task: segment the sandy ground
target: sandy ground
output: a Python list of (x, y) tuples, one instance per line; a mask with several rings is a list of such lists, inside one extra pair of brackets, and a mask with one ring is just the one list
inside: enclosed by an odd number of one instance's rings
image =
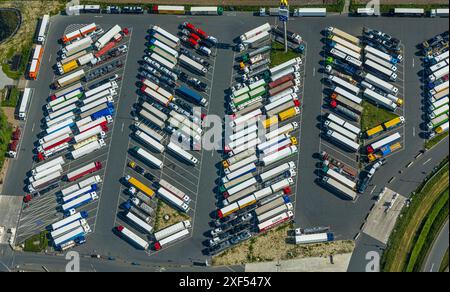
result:
[(292, 227), (288, 224), (277, 228), (259, 236), (249, 240), (214, 257), (213, 262), (214, 265), (239, 265), (249, 263), (267, 262), (285, 260), (314, 257), (327, 257), (338, 254), (351, 253), (354, 248), (354, 242), (350, 241), (338, 241), (320, 244), (302, 245), (295, 245), (289, 242), (289, 233)]
[(333, 263), (331, 263), (330, 257), (310, 257), (301, 259), (297, 259), (284, 261), (279, 261), (262, 263), (248, 264), (245, 267), (245, 272), (346, 272), (348, 269), (352, 254), (350, 252), (345, 254), (337, 255), (333, 256)]
[[(185, 220), (190, 220), (190, 218), (186, 215), (174, 209), (165, 203), (161, 201), (161, 205), (158, 213), (156, 216), (155, 221), (155, 231), (157, 231), (169, 226)], [(169, 215), (171, 217), (167, 221), (163, 219), (165, 215)]]

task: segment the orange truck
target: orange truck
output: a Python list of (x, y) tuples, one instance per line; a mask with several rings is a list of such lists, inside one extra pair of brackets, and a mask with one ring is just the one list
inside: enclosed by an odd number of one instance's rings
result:
[(37, 78), (40, 66), (43, 53), (43, 49), (42, 45), (36, 45), (34, 48), (33, 56), (31, 62), (30, 68), (29, 69), (29, 73), (28, 75), (30, 79), (36, 80)]

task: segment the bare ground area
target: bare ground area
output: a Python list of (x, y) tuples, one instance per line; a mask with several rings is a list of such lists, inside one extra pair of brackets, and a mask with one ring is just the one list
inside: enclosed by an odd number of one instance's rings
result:
[[(169, 226), (177, 223), (181, 221), (189, 220), (191, 218), (190, 217), (174, 209), (165, 203), (161, 201), (160, 200), (158, 204), (159, 204), (155, 220), (155, 226), (154, 224), (155, 231), (157, 231)], [(166, 220), (165, 221), (164, 216), (168, 215), (170, 219)]]
[(218, 255), (213, 258), (213, 265), (240, 265), (248, 263), (264, 262), (293, 259), (315, 257), (326, 257), (338, 254), (351, 253), (355, 246), (353, 241), (337, 241), (328, 243), (305, 245), (294, 245), (287, 240), (288, 236), (288, 231), (293, 227), (289, 224), (285, 224), (275, 229), (245, 242)]

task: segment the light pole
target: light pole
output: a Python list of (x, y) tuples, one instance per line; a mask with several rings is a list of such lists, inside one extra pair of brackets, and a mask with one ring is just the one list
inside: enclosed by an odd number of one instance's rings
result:
[(287, 22), (289, 18), (289, 7), (288, 0), (282, 0), (280, 1), (279, 14), (279, 19), (282, 23), (283, 21), (284, 33), (284, 46), (285, 52), (286, 54), (288, 50), (287, 31)]

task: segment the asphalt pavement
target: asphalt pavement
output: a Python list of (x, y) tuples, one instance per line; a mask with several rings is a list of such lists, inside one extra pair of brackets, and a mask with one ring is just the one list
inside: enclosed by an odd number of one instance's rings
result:
[(440, 232), (438, 236), (433, 244), (432, 248), (428, 256), (422, 271), (427, 272), (439, 272), (440, 267), (445, 255), (445, 254), (449, 247), (449, 222), (447, 221)]
[[(213, 192), (218, 174), (215, 165), (222, 160), (219, 152), (204, 150), (200, 183), (201, 187), (197, 199), (192, 237), (173, 247), (149, 257), (131, 247), (111, 232), (114, 225), (121, 185), (119, 181), (123, 174), (129, 138), (129, 127), (132, 122), (130, 111), (136, 99), (135, 85), (138, 62), (144, 54), (145, 36), (150, 24), (156, 24), (175, 33), (179, 24), (187, 20), (203, 28), (210, 34), (217, 37), (222, 44), (229, 44), (239, 35), (265, 22), (276, 23), (276, 18), (254, 17), (247, 13), (236, 13), (218, 17), (206, 17), (147, 15), (104, 15), (57, 16), (52, 18), (49, 36), (45, 46), (44, 61), (37, 81), (29, 81), (28, 86), (35, 89), (24, 133), (19, 156), (11, 165), (2, 194), (23, 196), (23, 179), (32, 166), (31, 154), (36, 135), (40, 132), (39, 122), (42, 117), (41, 107), (45, 104), (53, 74), (52, 65), (56, 63), (57, 42), (67, 26), (74, 23), (98, 23), (105, 27), (116, 24), (133, 29), (124, 76), (122, 91), (117, 111), (106, 174), (97, 216), (96, 230), (86, 245), (78, 249), (85, 254), (98, 253), (107, 256), (120, 257), (124, 259), (156, 263), (175, 261), (181, 265), (203, 260), (207, 257), (201, 253), (202, 243), (205, 239), (204, 233), (209, 229), (210, 215), (215, 209), (215, 200)], [(319, 54), (322, 50), (321, 31), (331, 25), (356, 35), (361, 35), (364, 26), (384, 31), (400, 39), (405, 46), (405, 141), (403, 150), (389, 158), (387, 166), (375, 175), (369, 190), (385, 186), (392, 177), (396, 177), (388, 187), (405, 195), (410, 193), (426, 174), (448, 154), (447, 140), (425, 154), (411, 168), (403, 169), (422, 150), (424, 141), (420, 135), (421, 113), (421, 91), (418, 73), (422, 70), (419, 58), (416, 54), (416, 45), (448, 29), (448, 19), (408, 18), (353, 18), (346, 16), (332, 15), (325, 18), (291, 18), (287, 28), (300, 34), (308, 44), (308, 55), (306, 61), (306, 75), (300, 143), (300, 163), (298, 167), (298, 187), (295, 224), (299, 227), (330, 226), (338, 239), (353, 239), (374, 202), (369, 194), (363, 195), (354, 203), (343, 200), (315, 184), (317, 163), (314, 154), (318, 152), (320, 143), (319, 130), (315, 127), (321, 112), (322, 85), (319, 80), (323, 77), (318, 72), (322, 58)], [(209, 114), (224, 115), (224, 90), (230, 86), (233, 51), (219, 48), (213, 80)], [(351, 264), (356, 270), (362, 265)]]

